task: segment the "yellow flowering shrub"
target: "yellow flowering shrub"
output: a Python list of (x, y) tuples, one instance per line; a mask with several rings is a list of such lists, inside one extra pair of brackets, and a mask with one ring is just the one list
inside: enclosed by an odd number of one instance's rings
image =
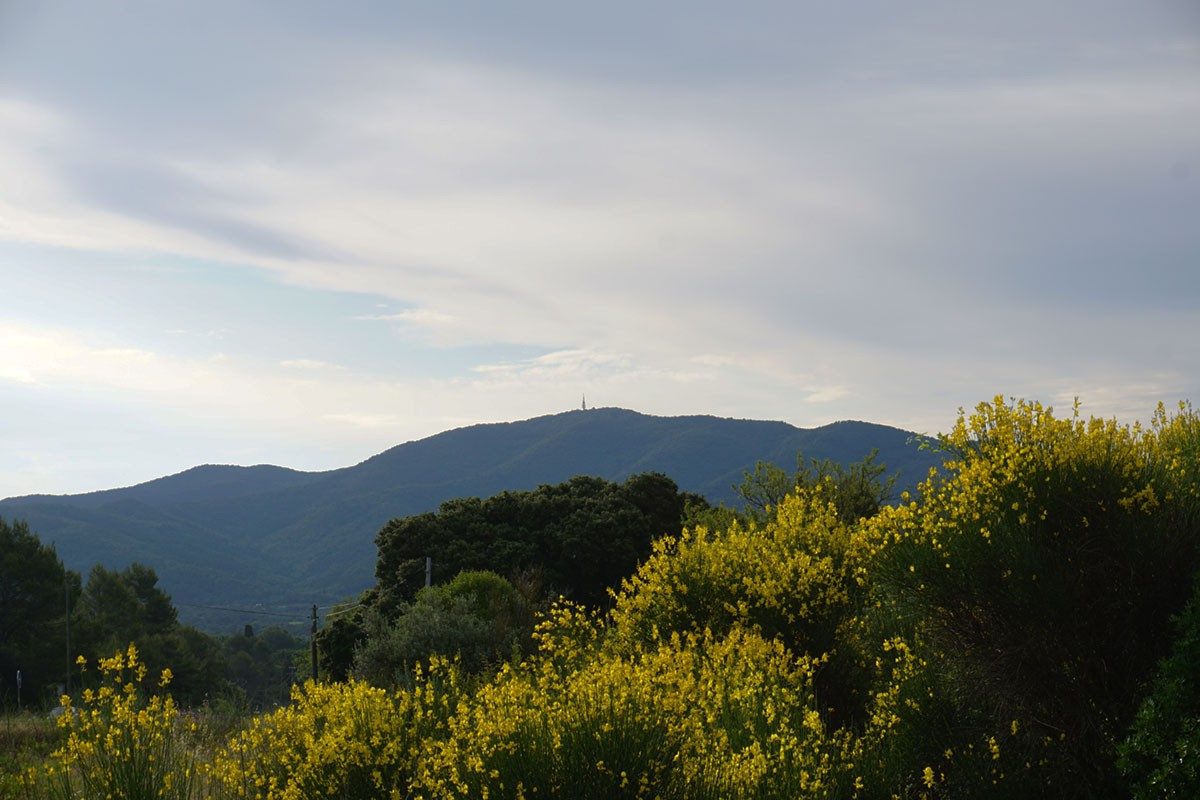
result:
[[(155, 686), (147, 687), (147, 669), (139, 660), (136, 647), (131, 643), (126, 651), (99, 660), (100, 688), (84, 690), (80, 707), (75, 708), (67, 695), (61, 699), (66, 711), (57, 721), (67, 732), (67, 740), (33, 778), (40, 782), (49, 796), (59, 798), (121, 798), (125, 800), (148, 800), (152, 798), (173, 798), (185, 800), (199, 795), (194, 755), (184, 735), (189, 725), (182, 723), (171, 695), (156, 693), (167, 688), (172, 678), (169, 668), (162, 672)], [(86, 668), (82, 655), (77, 662)]]
[(766, 638), (780, 640), (791, 652), (823, 660), (814, 678), (818, 709), (827, 723), (836, 727), (860, 726), (867, 721), (875, 683), (879, 681), (874, 661), (887, 630), (866, 630), (856, 616), (866, 594), (871, 565), (882, 547), (876, 532), (861, 521), (848, 522), (830, 499), (833, 489), (827, 479), (810, 486), (801, 486), (778, 502), (761, 526), (734, 523), (724, 530), (689, 529), (677, 537), (658, 540), (653, 554), (616, 595), (611, 638), (628, 652), (676, 632), (727, 631), (737, 624), (757, 630)]
[(426, 763), (419, 786), (433, 798), (590, 798), (821, 796), (844, 775), (842, 753), (848, 739), (828, 736), (814, 705), (810, 679), (819, 662), (807, 657), (796, 658), (779, 643), (737, 626), (726, 635), (675, 634), (632, 658), (600, 647), (564, 668), (552, 658), (536, 659), (522, 667), (505, 669), (451, 720), (449, 734)]
[(460, 690), (457, 667), (435, 657), (426, 673), (419, 668), (414, 688), (390, 692), (356, 680), (332, 684), (309, 682), (293, 688), (291, 705), (253, 719), (247, 729), (236, 735), (216, 754), (211, 769), (211, 781), (229, 797), (271, 800), (300, 800), (304, 798), (358, 798), (407, 797), (409, 785), (426, 742), (434, 738), (455, 706)]
[(998, 398), (961, 417), (942, 443), (950, 455), (945, 479), (932, 478), (920, 487), (918, 498), (884, 511), (865, 525), (879, 555), (871, 575), (880, 615), (910, 625), (939, 680), (933, 692), (944, 705), (942, 721), (930, 720), (933, 727), (960, 731), (942, 742), (953, 749), (979, 748), (978, 732), (1011, 742), (1003, 749), (1014, 765), (1003, 770), (989, 754), (957, 775), (980, 778), (975, 793), (1008, 782), (1008, 791), (1092, 796), (1118, 792), (1112, 757), (1148, 671), (1170, 642), (1167, 619), (1185, 603), (1200, 553), (1200, 503), (1197, 498), (1200, 425), (1189, 407), (1169, 416), (1161, 406), (1149, 428), (1073, 414), (1063, 420), (1039, 403)]
[(784, 498), (764, 525), (744, 527), (735, 522), (725, 531), (711, 531), (701, 527), (684, 531), (679, 537), (664, 537), (655, 543), (654, 552), (633, 577), (622, 584), (612, 616), (618, 636), (631, 644), (650, 643), (675, 631), (728, 630), (737, 624), (756, 628), (769, 638), (782, 637), (793, 649), (819, 656), (827, 651), (854, 587), (850, 529), (840, 518), (837, 510), (820, 487), (798, 491)]

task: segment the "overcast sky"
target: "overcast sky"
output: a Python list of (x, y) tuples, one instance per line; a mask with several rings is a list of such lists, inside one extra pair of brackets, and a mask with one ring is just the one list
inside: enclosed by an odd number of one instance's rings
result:
[(1193, 0), (702, 3), (76, 2), (0, 0), (0, 496), (84, 491), (140, 482), (202, 463), (274, 463), (309, 470), (349, 465), (398, 443), (474, 422), (516, 420), (593, 403), (664, 415), (697, 414), (784, 420), (803, 427), (856, 418), (932, 433), (950, 427), (958, 409), (1002, 393), (1128, 420), (1148, 417), (1158, 401), (1200, 400), (1200, 5)]

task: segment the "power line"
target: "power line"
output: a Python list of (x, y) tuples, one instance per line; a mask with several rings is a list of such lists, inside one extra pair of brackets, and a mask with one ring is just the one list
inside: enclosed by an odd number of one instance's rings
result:
[(349, 612), (363, 605), (361, 602), (357, 602), (352, 605), (348, 605), (342, 608), (326, 613), (325, 616), (326, 620)]
[(303, 620), (304, 617), (293, 614), (284, 614), (273, 612), (214, 606), (196, 604), (177, 602), (175, 605), (212, 610), (216, 610), (239, 613), (253, 614), (286, 618), (296, 620)]
[(363, 604), (358, 600), (350, 600), (339, 603), (335, 603), (328, 606), (331, 609), (336, 609), (343, 606), (355, 606)]

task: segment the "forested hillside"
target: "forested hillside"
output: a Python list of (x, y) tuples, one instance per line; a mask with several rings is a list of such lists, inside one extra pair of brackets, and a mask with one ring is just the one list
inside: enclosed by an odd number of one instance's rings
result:
[(376, 554), (375, 535), (389, 520), (435, 510), (441, 502), (458, 497), (488, 497), (500, 491), (530, 489), (585, 474), (619, 482), (634, 474), (653, 471), (669, 475), (682, 490), (700, 494), (715, 502), (734, 501), (733, 485), (760, 459), (791, 469), (798, 455), (849, 463), (878, 448), (879, 461), (900, 474), (899, 488), (913, 485), (938, 461), (903, 430), (865, 423), (843, 422), (808, 430), (780, 423), (697, 416), (663, 418), (620, 409), (599, 409), (550, 415), (520, 422), (471, 426), (395, 447), (352, 467), (321, 473), (305, 473), (272, 466), (204, 466), (128, 488), (71, 496), (31, 496), (0, 501), (0, 515), (26, 520), (45, 542), (52, 542), (68, 567), (85, 573), (94, 563), (118, 570), (135, 561), (153, 565), (184, 619), (224, 631), (255, 620), (201, 606), (261, 607), (305, 616), (312, 603), (327, 606), (371, 585)]

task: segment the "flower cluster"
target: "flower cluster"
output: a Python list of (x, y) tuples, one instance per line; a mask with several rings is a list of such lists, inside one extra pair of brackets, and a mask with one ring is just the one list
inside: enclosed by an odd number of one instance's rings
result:
[(391, 692), (354, 680), (341, 684), (308, 683), (293, 689), (291, 705), (256, 718), (217, 753), (211, 768), (211, 781), (229, 797), (287, 800), (318, 797), (343, 798), (405, 797), (423, 748), (439, 734), (455, 705), (460, 688), (456, 666), (435, 657), (427, 672), (418, 668), (414, 688)]
[[(147, 687), (147, 668), (139, 661), (137, 649), (131, 643), (126, 651), (98, 660), (99, 689), (84, 689), (80, 708), (73, 707), (70, 696), (61, 698), (66, 712), (58, 718), (58, 724), (68, 731), (65, 745), (55, 752), (37, 777), (52, 797), (118, 797), (128, 800), (163, 798), (188, 800), (196, 795), (197, 773), (194, 757), (186, 739), (191, 724), (183, 722), (170, 695), (156, 693), (167, 688), (173, 676), (165, 669), (153, 686)], [(77, 663), (86, 669), (86, 662), (81, 656)]]
[(654, 553), (617, 595), (613, 619), (618, 636), (632, 644), (649, 643), (674, 631), (728, 630), (735, 624), (757, 629), (770, 639), (781, 635), (794, 650), (819, 656), (828, 650), (833, 634), (855, 591), (855, 539), (819, 485), (813, 490), (800, 490), (784, 499), (763, 527), (734, 525), (723, 531), (709, 531), (702, 527), (685, 531), (677, 538), (665, 537), (656, 543)]
[(481, 689), (450, 722), (449, 734), (424, 766), (418, 793), (443, 798), (594, 797), (610, 798), (812, 796), (839, 779), (845, 740), (829, 736), (813, 702), (812, 673), (820, 664), (807, 657), (796, 658), (780, 644), (736, 625), (727, 635), (676, 633), (633, 657), (597, 647), (586, 660), (563, 670), (552, 661), (536, 659), (523, 667), (505, 669), (497, 679)]

